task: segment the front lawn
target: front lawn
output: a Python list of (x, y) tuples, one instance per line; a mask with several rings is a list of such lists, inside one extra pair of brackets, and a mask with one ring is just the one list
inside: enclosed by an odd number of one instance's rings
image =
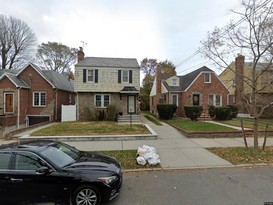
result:
[(31, 135), (34, 136), (77, 136), (100, 135), (118, 135), (125, 134), (123, 135), (130, 134), (148, 134), (150, 133), (146, 126), (142, 125), (131, 125), (133, 126), (127, 125), (119, 124), (116, 122), (100, 122), (97, 121), (93, 122), (69, 122), (57, 123), (49, 127), (41, 129), (32, 133)]
[[(244, 128), (251, 128), (252, 130), (253, 126), (253, 119), (249, 118), (235, 118), (235, 119), (224, 121), (220, 121), (220, 123), (236, 126), (241, 127), (241, 120), (243, 120), (243, 124)], [(273, 119), (260, 119), (259, 122), (259, 130), (265, 130), (266, 126), (266, 124), (270, 125), (268, 126), (268, 130), (273, 130)]]
[(273, 147), (266, 147), (265, 151), (261, 150), (263, 149), (256, 150), (253, 148), (246, 149), (245, 147), (237, 147), (229, 148), (231, 147), (228, 147), (224, 148), (208, 148), (209, 151), (213, 153), (226, 160), (235, 165), (242, 164), (248, 164), (267, 163), (273, 163)]
[(188, 131), (234, 131), (234, 129), (224, 126), (211, 123), (198, 121), (194, 121), (179, 119), (174, 119), (166, 121), (168, 123), (176, 126), (183, 129), (183, 130)]

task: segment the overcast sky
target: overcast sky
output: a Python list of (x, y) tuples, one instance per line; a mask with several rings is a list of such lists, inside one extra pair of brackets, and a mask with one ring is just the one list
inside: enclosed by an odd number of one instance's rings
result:
[(219, 73), (207, 60), (202, 58), (198, 55), (185, 62), (185, 60), (195, 52), (200, 46), (200, 41), (206, 38), (207, 32), (213, 30), (215, 26), (223, 26), (233, 17), (230, 10), (239, 7), (239, 0), (126, 0), (0, 0), (0, 13), (6, 15), (11, 15), (24, 21), (33, 31), (37, 35), (38, 43), (59, 42), (71, 47), (75, 47), (84, 46), (85, 56), (100, 57), (122, 57), (137, 58), (139, 63), (145, 57), (158, 59), (160, 61), (167, 59), (171, 61), (177, 66), (176, 70), (180, 76), (206, 65)]

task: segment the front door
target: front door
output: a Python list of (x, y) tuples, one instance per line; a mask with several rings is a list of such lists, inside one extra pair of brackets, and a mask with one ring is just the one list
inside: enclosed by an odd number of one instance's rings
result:
[(5, 113), (11, 113), (15, 112), (13, 110), (13, 94), (11, 93), (5, 93)]
[(199, 106), (200, 104), (200, 95), (198, 94), (193, 94), (193, 105)]
[(130, 114), (132, 114), (136, 112), (136, 96), (132, 95), (130, 96), (128, 96), (128, 105), (127, 112)]

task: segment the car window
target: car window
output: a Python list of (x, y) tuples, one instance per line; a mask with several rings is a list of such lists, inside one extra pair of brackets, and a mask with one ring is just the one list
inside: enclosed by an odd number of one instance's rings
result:
[(77, 159), (79, 155), (79, 151), (76, 149), (68, 145), (62, 143), (58, 143), (56, 146), (56, 148), (57, 148), (71, 157), (71, 158), (76, 159)]
[(1, 152), (0, 155), (0, 169), (7, 169), (9, 168), (9, 164), (11, 157), (11, 153), (5, 152)]
[(75, 161), (71, 156), (64, 152), (62, 150), (55, 147), (52, 147), (50, 146), (40, 152), (40, 154), (44, 157), (48, 159), (56, 165), (60, 167), (63, 167), (68, 165), (74, 162)]
[(38, 156), (32, 153), (28, 152), (18, 152), (17, 154), (16, 152), (15, 169), (16, 170), (36, 170), (41, 167), (46, 166), (45, 162), (41, 160)]

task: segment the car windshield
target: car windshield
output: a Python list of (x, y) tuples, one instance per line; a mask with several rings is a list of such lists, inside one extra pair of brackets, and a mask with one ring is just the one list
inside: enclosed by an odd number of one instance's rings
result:
[(80, 153), (78, 150), (70, 146), (61, 143), (57, 143), (50, 146), (49, 146), (40, 152), (40, 154), (49, 159), (56, 165), (57, 165), (60, 167), (64, 167), (75, 162), (75, 161), (78, 157)]

